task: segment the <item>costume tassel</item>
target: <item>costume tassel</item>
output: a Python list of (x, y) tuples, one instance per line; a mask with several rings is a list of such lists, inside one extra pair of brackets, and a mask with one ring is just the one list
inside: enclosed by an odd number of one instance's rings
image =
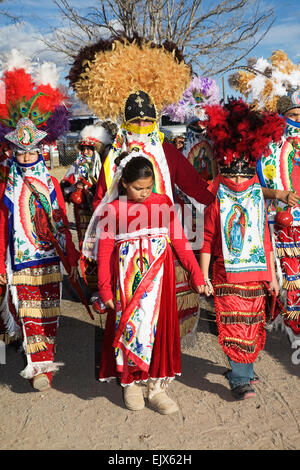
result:
[(282, 287), (287, 290), (298, 290), (300, 287), (300, 279), (288, 281), (287, 279), (283, 279), (283, 282)]
[(20, 307), (18, 313), (21, 318), (25, 317), (42, 318), (46, 318), (50, 317), (59, 316), (60, 314), (60, 307), (44, 308), (45, 309), (39, 308), (33, 308), (23, 307), (25, 308)]
[(254, 342), (250, 344), (249, 342), (247, 345), (247, 343), (240, 341), (237, 339), (224, 338), (224, 345), (227, 347), (236, 347), (242, 351), (248, 353), (254, 353), (256, 348), (256, 344)]
[(42, 285), (50, 283), (61, 282), (63, 278), (61, 273), (52, 273), (50, 274), (44, 274), (39, 276), (21, 275), (14, 274), (12, 278), (12, 281), (13, 285), (30, 285), (35, 286)]
[(252, 290), (243, 288), (238, 286), (228, 286), (224, 285), (226, 286), (215, 286), (215, 290), (216, 296), (226, 296), (233, 295), (238, 296), (244, 298), (254, 298), (261, 297), (266, 295), (265, 290), (261, 288), (257, 288)]
[(248, 313), (238, 312), (220, 312), (220, 317), (221, 323), (225, 325), (228, 324), (243, 324), (250, 325), (264, 322), (264, 316), (263, 312), (254, 313), (246, 314)]
[(32, 344), (27, 344), (26, 348), (27, 354), (32, 354), (46, 350), (47, 350), (47, 346), (45, 342), (40, 342)]
[(187, 335), (192, 334), (195, 328), (195, 324), (197, 327), (199, 315), (193, 315), (193, 316), (185, 320), (181, 323), (180, 324), (180, 337), (182, 338)]
[(277, 246), (276, 250), (279, 258), (284, 258), (285, 256), (290, 257), (296, 257), (300, 255), (300, 247), (294, 246), (295, 247), (290, 247), (278, 248)]
[(177, 303), (177, 307), (179, 311), (185, 310), (197, 307), (199, 304), (199, 296), (200, 295), (193, 293), (189, 292), (184, 292), (176, 295)]

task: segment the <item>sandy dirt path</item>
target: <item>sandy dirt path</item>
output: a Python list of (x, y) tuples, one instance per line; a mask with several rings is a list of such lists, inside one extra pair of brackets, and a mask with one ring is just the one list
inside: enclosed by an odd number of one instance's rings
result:
[[(130, 412), (124, 407), (120, 385), (114, 382), (108, 384), (97, 381), (97, 374), (102, 334), (99, 317), (93, 322), (88, 316), (84, 308), (76, 299), (65, 281), (64, 286), (56, 359), (65, 364), (54, 377), (52, 389), (46, 392), (34, 392), (29, 383), (18, 374), (24, 367), (24, 357), (11, 345), (6, 347), (6, 364), (0, 364), (0, 450), (36, 449), (61, 450), (194, 450), (201, 449), (288, 450), (300, 448), (300, 363), (300, 350), (293, 350), (285, 334), (278, 331), (268, 332), (265, 350), (260, 355), (256, 365), (256, 372), (260, 378), (260, 383), (255, 386), (257, 393), (256, 398), (240, 402), (233, 400), (226, 380), (222, 375), (227, 367), (227, 361), (217, 341), (215, 324), (208, 313), (204, 311), (200, 320), (195, 345), (182, 351), (182, 376), (175, 380), (169, 388), (170, 395), (178, 402), (180, 411), (170, 416), (162, 416), (148, 407), (138, 412)], [(63, 175), (66, 169), (59, 169), (58, 176)]]

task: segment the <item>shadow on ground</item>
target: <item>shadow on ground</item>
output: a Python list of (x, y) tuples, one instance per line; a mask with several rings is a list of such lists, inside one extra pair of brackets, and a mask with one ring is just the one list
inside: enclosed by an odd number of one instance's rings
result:
[[(63, 367), (54, 375), (53, 388), (65, 394), (73, 394), (84, 400), (89, 400), (101, 396), (118, 406), (123, 407), (121, 388), (115, 381), (111, 383), (101, 383), (97, 380), (101, 351), (101, 345), (104, 329), (99, 327), (100, 321), (97, 315), (93, 323), (86, 314), (75, 295), (64, 282), (63, 293), (63, 299), (70, 301), (68, 315), (64, 316), (64, 303), (62, 307), (57, 343), (56, 361), (65, 363)], [(192, 349), (187, 352), (182, 351), (182, 375), (177, 379), (189, 387), (218, 394), (223, 400), (232, 401), (229, 387), (213, 381), (213, 376), (223, 374), (225, 367), (206, 358), (196, 357)], [(16, 349), (16, 345), (7, 345), (6, 350), (6, 364), (0, 366), (0, 383), (9, 386), (13, 392), (21, 394), (31, 392), (31, 386), (29, 382), (21, 377), (19, 373), (25, 366), (25, 359), (22, 353)], [(282, 332), (268, 332), (265, 350), (284, 366), (289, 374), (299, 376), (300, 369), (298, 365), (293, 364), (291, 358), (293, 351), (287, 338)], [(198, 333), (206, 333), (216, 336), (217, 331), (215, 322), (203, 319), (199, 322)], [(70, 316), (70, 309), (75, 308), (74, 312), (80, 310), (80, 319)]]

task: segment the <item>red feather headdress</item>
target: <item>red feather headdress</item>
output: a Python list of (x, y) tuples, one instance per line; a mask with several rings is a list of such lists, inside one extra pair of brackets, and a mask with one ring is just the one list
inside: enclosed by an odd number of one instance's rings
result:
[[(0, 102), (0, 142), (7, 143), (6, 136), (13, 133), (17, 127), (21, 119), (26, 119), (31, 121), (38, 130), (48, 134), (42, 141), (49, 143), (54, 141), (69, 129), (68, 114), (68, 97), (58, 88), (45, 80), (34, 79), (32, 75), (24, 67), (16, 66), (4, 71), (0, 80), (2, 95)], [(49, 66), (53, 64), (45, 64)]]
[(285, 128), (285, 120), (276, 113), (260, 112), (255, 110), (241, 99), (235, 99), (231, 98), (227, 104), (206, 106), (205, 111), (208, 118), (205, 123), (207, 134), (214, 144), (214, 156), (220, 166), (229, 166), (234, 161), (242, 158), (250, 164), (255, 165), (257, 160), (261, 157), (271, 142), (277, 142), (280, 140)]

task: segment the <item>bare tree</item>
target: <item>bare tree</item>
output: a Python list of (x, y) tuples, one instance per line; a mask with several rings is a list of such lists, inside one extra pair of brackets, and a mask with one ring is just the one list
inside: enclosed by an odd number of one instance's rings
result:
[(63, 54), (71, 59), (77, 55), (79, 49), (96, 41), (101, 37), (117, 34), (121, 31), (130, 36), (134, 33), (138, 33), (144, 37), (158, 43), (168, 40), (176, 43), (183, 52), (187, 63), (191, 64), (195, 72), (199, 70), (201, 74), (217, 74), (222, 73), (239, 62), (258, 44), (273, 24), (274, 20), (273, 10), (261, 11), (260, 0), (143, 0), (97, 0), (97, 6), (90, 9), (86, 17), (81, 16), (70, 4), (70, 0), (53, 0), (59, 9), (61, 14), (63, 26), (54, 31), (52, 41), (44, 40), (45, 44), (51, 49)]
[[(13, 15), (2, 8), (0, 10), (0, 17), (2, 16), (6, 18), (10, 22), (16, 23), (20, 21), (18, 17), (15, 15)], [(0, 0), (0, 3), (4, 3), (4, 0)]]

